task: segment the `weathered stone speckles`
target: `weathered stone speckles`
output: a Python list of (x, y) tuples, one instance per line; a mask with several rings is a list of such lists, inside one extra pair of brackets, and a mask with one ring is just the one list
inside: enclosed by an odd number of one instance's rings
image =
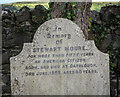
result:
[(11, 65), (11, 86), (12, 94), (15, 95), (108, 95), (110, 94), (109, 75), (109, 55), (101, 52), (96, 48), (94, 41), (89, 41), (85, 40), (84, 36), (81, 29), (75, 24), (71, 21), (66, 19), (58, 18), (57, 19), (53, 19), (46, 22), (39, 27), (34, 37), (33, 42), (34, 43), (25, 43), (23, 47), (23, 49), (20, 54), (10, 59)]

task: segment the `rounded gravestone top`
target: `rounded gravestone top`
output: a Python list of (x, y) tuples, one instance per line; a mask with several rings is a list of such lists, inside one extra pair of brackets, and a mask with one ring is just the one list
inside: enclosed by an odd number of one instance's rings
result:
[(109, 88), (110, 90), (109, 79), (109, 58), (108, 54), (105, 54), (99, 51), (96, 47), (94, 43), (94, 41), (88, 40), (86, 41), (82, 31), (76, 24), (69, 20), (60, 18), (56, 18), (48, 21), (41, 25), (38, 29), (34, 37), (33, 42), (34, 43), (24, 43), (23, 49), (19, 55), (10, 58), (11, 82), (11, 89), (12, 95), (109, 95), (110, 93)]
[[(34, 35), (33, 43), (39, 45), (39, 44), (41, 45), (45, 43), (47, 44), (45, 45), (57, 44), (53, 42), (57, 42), (53, 40), (55, 40), (55, 38), (58, 39), (62, 38), (66, 40), (63, 40), (67, 42), (67, 39), (70, 38), (75, 37), (73, 38), (75, 39), (70, 42), (74, 41), (75, 42), (79, 40), (79, 42), (81, 42), (85, 41), (85, 37), (82, 30), (81, 31), (80, 27), (71, 21), (67, 19), (61, 18), (55, 18), (57, 19), (52, 19), (44, 23), (40, 26), (36, 32), (35, 37)], [(48, 41), (47, 39), (49, 39), (49, 43)], [(42, 40), (42, 44), (41, 42)]]

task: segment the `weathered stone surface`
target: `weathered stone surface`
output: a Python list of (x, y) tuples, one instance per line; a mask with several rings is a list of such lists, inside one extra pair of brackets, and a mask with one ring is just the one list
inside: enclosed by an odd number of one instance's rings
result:
[(81, 29), (75, 24), (72, 22), (66, 19), (58, 18), (59, 19), (54, 19), (46, 22), (38, 28), (33, 40), (33, 43), (24, 43), (23, 49), (20, 54), (14, 57), (11, 57), (10, 61), (11, 65), (11, 86), (12, 94), (15, 95), (108, 95), (110, 94), (109, 75), (109, 55), (101, 52), (97, 49), (94, 43), (94, 41), (89, 41), (85, 40), (84, 36)]
[(14, 14), (8, 9), (3, 9), (1, 15), (3, 20), (4, 19), (14, 19)]
[(10, 85), (3, 85), (2, 88), (2, 93), (10, 93), (11, 91)]
[(2, 70), (10, 70), (10, 65), (9, 64), (6, 64), (2, 65)]
[(120, 28), (118, 28), (115, 32), (116, 34), (120, 36)]
[(35, 9), (31, 11), (32, 15), (32, 21), (35, 22), (39, 22), (40, 25), (43, 21), (44, 21), (46, 16), (47, 16), (47, 12), (48, 12), (42, 5), (39, 5), (35, 6)]
[(120, 47), (120, 36), (116, 35), (115, 36), (115, 40), (113, 44), (113, 48), (115, 49), (119, 49)]
[(2, 59), (2, 64), (9, 63), (10, 63), (9, 58), (10, 60), (10, 53), (9, 52), (5, 52), (4, 54), (3, 52)]
[[(111, 82), (111, 87), (112, 87), (114, 88), (110, 91), (111, 93), (111, 97), (117, 97), (117, 88), (116, 90), (117, 84), (116, 85), (117, 81), (116, 79), (112, 79)], [(118, 91), (119, 91), (119, 90), (118, 89)]]
[(3, 75), (2, 77), (2, 81), (7, 84), (10, 82), (10, 76), (8, 75)]
[(109, 22), (112, 21), (115, 16), (120, 14), (120, 6), (112, 5), (114, 6), (106, 6), (101, 8), (100, 12), (102, 15), (102, 20), (105, 21)]
[(113, 35), (111, 34), (107, 34), (106, 36), (105, 34), (105, 38), (101, 41), (101, 43), (100, 47), (102, 51), (105, 51), (108, 46), (112, 43), (113, 39)]
[(27, 21), (31, 19), (30, 16), (30, 9), (29, 8), (25, 6), (26, 7), (21, 8), (18, 13), (15, 14), (16, 19), (18, 22), (22, 22)]
[[(31, 36), (27, 33), (22, 32), (24, 33), (20, 32), (22, 33), (17, 32), (19, 33), (14, 33), (9, 35), (3, 44), (4, 47), (12, 47), (17, 45), (20, 46), (18, 45), (23, 45), (23, 43), (28, 42), (30, 42), (31, 38)], [(11, 43), (12, 43), (12, 44), (11, 45)]]

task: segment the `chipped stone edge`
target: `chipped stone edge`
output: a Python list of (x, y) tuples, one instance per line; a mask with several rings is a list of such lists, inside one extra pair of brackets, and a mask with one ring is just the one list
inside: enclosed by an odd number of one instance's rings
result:
[[(38, 28), (34, 35), (32, 43), (25, 43), (24, 42), (23, 47), (21, 51), (18, 55), (11, 57), (10, 58), (10, 62), (11, 64), (12, 59), (16, 58), (21, 55), (24, 51), (26, 46), (29, 45), (33, 46), (34, 42), (36, 37), (39, 32), (39, 31), (41, 28), (41, 27), (54, 20), (61, 20), (61, 19), (66, 21), (66, 20), (70, 22), (72, 24), (78, 27), (80, 32), (80, 29), (82, 32), (81, 34), (84, 40), (84, 41), (88, 41), (90, 40), (86, 40), (84, 35), (83, 32), (80, 27), (78, 25), (71, 21), (65, 18), (54, 18), (56, 19), (52, 19), (48, 21), (47, 21), (41, 25), (40, 24), (40, 28), (39, 26)], [(97, 49), (97, 50), (99, 49), (95, 46)], [(92, 41), (91, 39), (90, 41)], [(95, 45), (95, 44), (94, 43), (94, 45)], [(10, 66), (11, 66), (12, 65), (10, 65)]]
[(24, 42), (23, 47), (21, 51), (18, 55), (11, 57), (10, 56), (10, 61), (11, 63), (12, 59), (14, 59), (20, 56), (24, 53), (24, 51), (27, 46), (31, 46), (32, 48), (33, 44), (34, 43), (25, 43)]
[[(34, 44), (35, 36), (37, 35), (41, 28), (41, 26), (43, 26), (48, 23), (54, 20), (59, 19), (67, 20), (69, 19), (57, 18), (56, 19), (52, 19), (48, 21), (47, 21), (40, 26), (37, 30), (34, 36), (33, 41), (32, 43), (25, 43), (23, 44), (23, 48), (21, 52), (17, 55), (13, 57), (10, 58), (10, 64), (11, 62), (10, 67), (12, 66), (12, 60), (20, 56), (25, 52), (23, 51), (27, 48), (26, 47), (30, 46), (31, 48)], [(81, 36), (82, 35), (85, 42), (89, 42), (89, 44), (92, 44), (93, 48), (96, 49), (96, 50), (98, 53), (103, 55), (106, 56), (108, 63), (108, 64), (105, 65), (108, 65), (107, 71), (108, 70), (107, 72), (109, 72), (109, 59), (109, 54), (101, 52), (97, 47), (96, 48), (95, 41), (93, 40), (86, 40), (84, 35), (82, 32)], [(79, 28), (79, 32), (81, 30), (79, 26), (71, 21), (70, 20), (68, 21), (75, 25)], [(108, 75), (109, 77), (107, 78), (110, 78), (110, 74)], [(110, 92), (110, 88), (109, 86), (109, 90)], [(109, 83), (107, 84), (110, 84), (110, 80)]]
[[(108, 81), (107, 79), (108, 83), (109, 87), (108, 86), (109, 90), (110, 91), (110, 74), (109, 70), (110, 72), (109, 59), (109, 54), (107, 53), (105, 53), (99, 50), (95, 44), (95, 41), (94, 40), (90, 40), (91, 44), (92, 43), (94, 50), (95, 48), (98, 53), (103, 55), (107, 57), (106, 58), (107, 64), (106, 63), (107, 67), (107, 72), (109, 73), (108, 76)], [(109, 95), (107, 96), (110, 96), (110, 93), (109, 91)], [(87, 41), (88, 41), (88, 40), (87, 39)]]
[[(35, 39), (41, 28), (41, 27), (54, 20), (65, 20), (66, 22), (66, 20), (70, 22), (72, 24), (78, 27), (80, 32), (80, 29), (82, 32), (82, 34), (81, 34), (85, 42), (90, 42), (89, 45), (91, 42), (91, 45), (92, 43), (94, 50), (95, 48), (98, 53), (103, 55), (107, 57), (108, 59), (108, 63), (109, 61), (109, 54), (105, 53), (104, 53), (97, 48), (95, 44), (95, 41), (93, 40), (86, 40), (82, 30), (80, 28), (78, 25), (67, 19), (63, 18), (54, 18), (56, 19), (52, 19), (48, 21), (47, 21), (44, 23), (39, 27), (38, 28), (33, 38), (33, 39), (32, 43), (24, 43), (23, 46), (22, 50), (19, 54), (15, 56), (10, 58), (10, 63), (12, 60), (12, 59), (16, 58), (24, 53), (24, 51), (26, 47), (27, 46), (31, 46), (31, 48), (34, 44)], [(11, 63), (10, 67), (12, 65)], [(78, 35), (79, 35), (79, 34), (78, 33)]]
[(95, 44), (95, 41), (93, 40), (85, 40), (88, 41), (92, 42), (93, 47), (100, 53), (106, 56), (110, 56), (109, 55), (108, 53), (105, 53), (99, 50)]

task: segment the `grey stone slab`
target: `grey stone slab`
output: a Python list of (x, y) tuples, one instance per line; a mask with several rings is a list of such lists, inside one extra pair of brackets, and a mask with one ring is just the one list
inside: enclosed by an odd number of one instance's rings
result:
[(109, 55), (104, 53), (103, 53), (96, 48), (94, 41), (90, 40), (85, 40), (84, 36), (82, 31), (76, 24), (69, 20), (61, 18), (56, 18), (58, 19), (53, 19), (46, 22), (40, 26), (36, 32), (32, 43), (24, 43), (23, 49), (19, 55), (10, 58), (11, 78), (11, 90), (13, 95), (110, 95), (109, 71)]

